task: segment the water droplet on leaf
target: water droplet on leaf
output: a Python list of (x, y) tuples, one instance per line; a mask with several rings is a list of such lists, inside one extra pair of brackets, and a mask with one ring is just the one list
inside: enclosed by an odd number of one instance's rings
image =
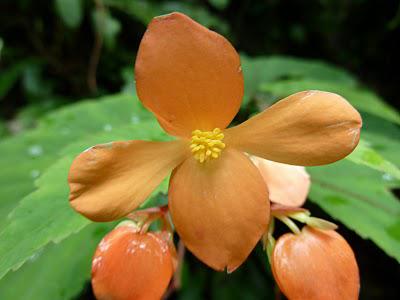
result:
[(39, 177), (40, 175), (40, 171), (36, 169), (32, 170), (31, 170), (30, 174), (31, 178), (35, 179)]
[(112, 125), (110, 124), (105, 124), (103, 128), (104, 131), (109, 132), (112, 130)]
[(35, 157), (39, 156), (43, 154), (43, 150), (42, 146), (38, 145), (32, 145), (32, 146), (28, 148), (28, 154), (33, 157)]
[(138, 124), (140, 122), (140, 118), (137, 116), (132, 116), (131, 119), (132, 124)]

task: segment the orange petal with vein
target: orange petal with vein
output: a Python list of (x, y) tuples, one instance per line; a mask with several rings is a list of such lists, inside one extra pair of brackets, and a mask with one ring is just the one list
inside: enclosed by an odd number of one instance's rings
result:
[(156, 115), (163, 128), (173, 135), (190, 136), (194, 129), (211, 130), (217, 127), (223, 129), (229, 124), (239, 109), (243, 94), (243, 76), (241, 70), (239, 56), (230, 43), (223, 37), (215, 32), (209, 30), (181, 13), (173, 13), (154, 18), (149, 25), (140, 45), (135, 66), (135, 76), (137, 92), (140, 99), (145, 106)]
[(227, 147), (219, 158), (202, 164), (191, 157), (175, 170), (171, 176), (169, 194), (169, 206), (173, 221), (179, 235), (188, 249), (203, 262), (216, 270), (223, 271), (226, 267), (228, 272), (232, 272), (244, 261), (260, 239), (262, 235), (267, 229), (269, 221), (269, 205), (267, 188), (259, 172), (246, 155), (233, 149)]
[(253, 156), (252, 160), (258, 168), (266, 183), (269, 191), (269, 201), (291, 207), (299, 207), (303, 205), (307, 197), (310, 185), (310, 177), (304, 167), (284, 164), (271, 161)]
[(68, 178), (70, 189), (70, 204), (77, 211), (93, 221), (110, 221), (123, 217), (139, 206), (161, 182), (185, 157), (187, 151), (184, 143), (180, 141), (164, 142), (128, 141), (124, 142), (114, 142), (95, 146), (81, 153), (74, 161), (71, 167)]
[(173, 260), (167, 243), (163, 238), (161, 233), (139, 233), (133, 228), (129, 226), (124, 226), (111, 231), (100, 243), (93, 258), (92, 267), (92, 286), (97, 300), (159, 300), (162, 296), (167, 288), (173, 274)]
[(289, 233), (284, 235), (279, 238), (274, 248), (272, 258), (272, 268), (274, 276), (280, 288), (287, 298), (293, 300), (319, 300), (323, 299), (338, 300), (354, 300), (358, 299), (359, 289), (359, 273), (357, 263), (353, 251), (341, 235), (332, 230), (324, 231), (305, 226), (299, 235)]
[(360, 115), (346, 100), (337, 94), (319, 91), (304, 91), (292, 95), (280, 101), (254, 117), (239, 125), (225, 130), (225, 143), (256, 156), (275, 161), (288, 164), (306, 166), (322, 165), (334, 162), (343, 158), (353, 151), (358, 144), (362, 122)]

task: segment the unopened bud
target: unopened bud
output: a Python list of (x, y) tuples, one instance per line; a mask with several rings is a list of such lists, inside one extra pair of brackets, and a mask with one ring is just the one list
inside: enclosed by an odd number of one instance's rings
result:
[(122, 224), (107, 235), (99, 244), (94, 256), (92, 264), (92, 283), (94, 294), (98, 300), (109, 300), (160, 299), (167, 288), (170, 280), (173, 274), (174, 267), (169, 244), (165, 239), (165, 235), (161, 233), (155, 233), (151, 232), (143, 233), (139, 233), (136, 227), (131, 224), (123, 226)]
[(358, 299), (359, 289), (359, 274), (356, 260), (353, 251), (343, 237), (333, 230), (319, 230), (305, 225), (300, 234), (287, 233), (280, 237), (276, 243), (272, 255), (272, 268), (274, 277), (281, 290), (288, 299), (295, 300), (303, 299), (312, 300), (328, 299), (333, 300), (354, 300)]

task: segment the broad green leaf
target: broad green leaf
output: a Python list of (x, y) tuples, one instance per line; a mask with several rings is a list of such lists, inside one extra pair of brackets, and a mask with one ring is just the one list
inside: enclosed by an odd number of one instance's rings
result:
[(378, 170), (395, 178), (400, 181), (400, 169), (395, 165), (383, 157), (377, 152), (372, 148), (368, 142), (364, 140), (360, 140), (360, 142), (356, 149), (346, 158), (356, 163), (365, 165), (373, 169)]
[(371, 147), (379, 152), (379, 153), (392, 162), (398, 167), (400, 167), (400, 157), (399, 153), (400, 145), (400, 127), (397, 125), (389, 121), (370, 114), (364, 113), (363, 116), (363, 126), (361, 134), (362, 138), (366, 139)]
[[(89, 221), (72, 211), (68, 204), (68, 187), (66, 183), (66, 179), (68, 167), (72, 160), (63, 160), (61, 164), (56, 164), (56, 169), (49, 169), (50, 175), (41, 177), (37, 184), (39, 189), (37, 190), (20, 201), (19, 205), (11, 212), (3, 223), (0, 233), (1, 244), (0, 249), (1, 256), (0, 261), (0, 278), (4, 276), (10, 269), (16, 270), (29, 258), (50, 242), (58, 242), (89, 224)], [(45, 183), (49, 183), (43, 188), (39, 188)]]
[(306, 79), (341, 83), (340, 85), (352, 87), (356, 85), (356, 81), (350, 74), (343, 70), (323, 62), (315, 60), (297, 58), (280, 56), (262, 57), (251, 58), (245, 55), (241, 55), (242, 68), (245, 81), (245, 92), (243, 102), (243, 104), (247, 104), (249, 100), (255, 96), (260, 91), (259, 87), (265, 83), (267, 88), (270, 82), (285, 79)]
[(67, 183), (67, 176), (69, 168), (75, 156), (82, 151), (95, 144), (106, 143), (115, 140), (137, 139), (154, 140), (165, 140), (169, 138), (160, 128), (156, 120), (150, 120), (127, 126), (111, 132), (103, 132), (97, 135), (86, 136), (62, 151), (67, 155), (51, 166), (36, 182), (37, 190), (25, 197), (7, 217), (0, 232), (0, 273), (0, 278), (6, 274), (10, 269), (17, 269), (30, 257), (50, 242), (58, 242), (88, 225), (90, 221), (81, 216), (70, 208), (68, 201), (69, 190)]
[(73, 234), (62, 242), (56, 244), (52, 243), (33, 255), (17, 272), (9, 272), (0, 282), (0, 299), (24, 300), (29, 299), (52, 300), (70, 300), (79, 293), (90, 278), (91, 263), (93, 254), (98, 243), (105, 234), (113, 228), (114, 224), (106, 223), (93, 223), (77, 234)]
[(76, 28), (81, 24), (83, 17), (83, 9), (81, 0), (55, 0), (55, 7), (58, 14), (66, 25), (71, 28)]
[(338, 82), (321, 81), (320, 79), (308, 79), (283, 80), (267, 84), (263, 84), (260, 88), (262, 91), (271, 93), (282, 98), (299, 91), (308, 90), (322, 90), (339, 94), (348, 100), (355, 107), (362, 112), (366, 112), (370, 114), (375, 115), (393, 122), (400, 124), (400, 115), (396, 110), (386, 103), (378, 96), (372, 92), (359, 88), (349, 87)]
[[(88, 100), (56, 110), (42, 118), (36, 128), (14, 137), (6, 138), (0, 142), (0, 152), (2, 156), (0, 160), (0, 169), (8, 171), (0, 173), (0, 220), (4, 220), (5, 216), (15, 207), (20, 199), (34, 190), (34, 180), (38, 178), (43, 171), (59, 157), (58, 153), (69, 144), (86, 135), (102, 131), (107, 133), (119, 126), (138, 123), (145, 119), (152, 118), (152, 114), (143, 108), (138, 100), (133, 96), (125, 94), (120, 94), (93, 100)], [(129, 139), (130, 135), (124, 138)]]
[(311, 176), (312, 185), (310, 195), (310, 199), (321, 207), (330, 215), (358, 233), (361, 237), (370, 239), (381, 248), (389, 255), (395, 258), (400, 262), (400, 203), (386, 186), (381, 173), (365, 166), (356, 164), (348, 160), (344, 160), (324, 167), (313, 167), (307, 169)]

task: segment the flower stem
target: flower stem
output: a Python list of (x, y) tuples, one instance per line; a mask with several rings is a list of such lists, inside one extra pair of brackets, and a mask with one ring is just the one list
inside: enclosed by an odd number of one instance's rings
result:
[(168, 231), (173, 235), (173, 230), (172, 225), (168, 217), (168, 207), (166, 204), (165, 206), (146, 208), (148, 209), (138, 210), (133, 212), (128, 215), (127, 218), (135, 222), (140, 228), (140, 232), (143, 233), (147, 232), (151, 224), (152, 223), (160, 218), (163, 225), (163, 229)]
[(297, 226), (291, 219), (286, 216), (280, 215), (276, 215), (278, 216), (274, 216), (282, 222), (287, 226), (288, 226), (291, 231), (296, 234), (300, 234), (300, 230)]
[(269, 263), (270, 263), (271, 266), (271, 260), (272, 254), (275, 244), (275, 240), (273, 236), (273, 234), (275, 226), (275, 219), (276, 218), (272, 217), (268, 228), (268, 231), (263, 235), (262, 240), (263, 248), (267, 255)]
[(306, 224), (313, 227), (318, 228), (322, 230), (336, 230), (338, 226), (335, 224), (326, 220), (314, 217), (311, 216), (309, 212), (298, 212), (290, 214), (287, 216), (298, 221)]
[(272, 235), (268, 234), (266, 249), (266, 252), (270, 266), (272, 263), (272, 256), (276, 241)]

